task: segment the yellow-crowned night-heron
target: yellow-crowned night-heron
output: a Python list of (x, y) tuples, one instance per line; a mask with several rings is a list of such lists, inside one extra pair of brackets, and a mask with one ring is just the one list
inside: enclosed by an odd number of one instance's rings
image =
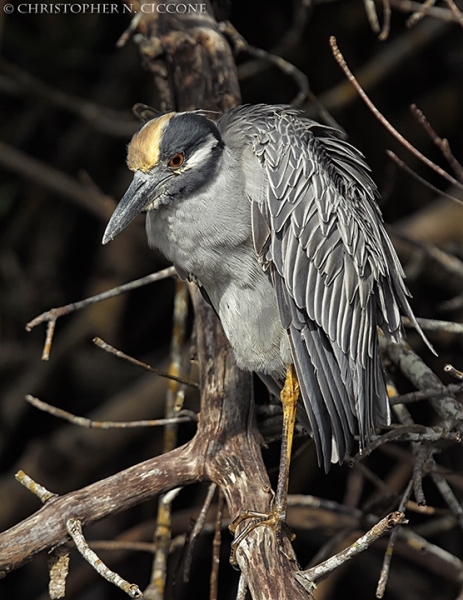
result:
[(146, 228), (149, 245), (159, 249), (174, 264), (180, 277), (195, 280), (218, 314), (240, 367), (283, 382), (288, 365), (295, 369), (305, 407), (307, 424), (314, 438), (320, 462), (328, 469), (331, 462), (341, 460), (351, 449), (354, 435), (358, 433), (361, 447), (367, 443), (376, 426), (389, 423), (389, 405), (378, 347), (377, 326), (381, 327), (388, 338), (398, 342), (402, 337), (400, 309), (418, 326), (407, 299), (403, 270), (385, 229), (376, 201), (377, 189), (360, 152), (340, 138), (337, 131), (300, 116), (297, 111), (285, 106), (238, 106), (214, 122), (198, 112), (168, 113), (148, 121), (133, 138), (128, 149), (128, 166), (134, 173), (133, 181), (115, 211), (104, 234), (104, 244), (115, 237), (140, 211), (147, 211)]

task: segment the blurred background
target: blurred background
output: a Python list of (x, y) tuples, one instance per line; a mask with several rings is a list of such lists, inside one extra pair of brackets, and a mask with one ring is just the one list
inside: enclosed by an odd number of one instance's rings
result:
[[(44, 311), (93, 295), (168, 266), (163, 257), (147, 248), (142, 216), (105, 248), (100, 243), (107, 219), (132, 178), (125, 164), (126, 145), (138, 127), (130, 109), (137, 101), (157, 107), (157, 94), (151, 75), (142, 67), (135, 39), (116, 49), (116, 43), (132, 19), (120, 1), (110, 13), (49, 14), (29, 7), (50, 5), (0, 3), (0, 465), (0, 530), (7, 529), (39, 508), (39, 500), (13, 480), (19, 467), (58, 495), (72, 491), (161, 452), (162, 429), (90, 431), (65, 423), (26, 404), (25, 395), (29, 393), (55, 406), (99, 420), (155, 419), (163, 414), (166, 385), (163, 380), (93, 346), (94, 335), (135, 357), (164, 368), (168, 364), (175, 282), (170, 278), (58, 319), (49, 361), (40, 361), (46, 330), (44, 324), (26, 333), (25, 324)], [(416, 103), (441, 137), (447, 138), (457, 160), (463, 161), (463, 28), (444, 2), (410, 27), (407, 22), (415, 5), (407, 0), (393, 0), (390, 33), (382, 42), (372, 28), (361, 0), (317, 1), (223, 0), (214, 6), (219, 19), (229, 19), (249, 44), (282, 56), (307, 75), (312, 92), (366, 157), (381, 192), (381, 208), (408, 275), (416, 315), (459, 322), (462, 317), (463, 209), (398, 168), (385, 154), (390, 148), (431, 184), (453, 195), (463, 195), (399, 145), (356, 95), (332, 56), (328, 39), (334, 34), (348, 63), (380, 111), (419, 150), (450, 173), (449, 164), (410, 111), (410, 103)], [(313, 446), (301, 440), (292, 468), (291, 493), (307, 493), (365, 510), (378, 500), (378, 488), (362, 470), (336, 466), (327, 476), (317, 468)], [(459, 599), (463, 570), (458, 560), (452, 568), (425, 553), (396, 550), (385, 599)], [(295, 81), (271, 65), (242, 54), (237, 58), (243, 102), (290, 103), (298, 91)], [(359, 600), (373, 598), (386, 545), (382, 541), (320, 585), (317, 599), (342, 598), (346, 592)], [(151, 541), (157, 504), (151, 502), (104, 521), (88, 531), (89, 538)], [(212, 536), (204, 533), (197, 546), (190, 585), (173, 584), (180, 551), (172, 553), (166, 598), (208, 598)], [(390, 488), (392, 505), (409, 480), (411, 465), (404, 457), (408, 446), (399, 444), (372, 454), (364, 464)], [(46, 599), (47, 571), (44, 556), (0, 581), (0, 599)], [(304, 522), (305, 514), (294, 512), (288, 521), (298, 535), (294, 546), (303, 565), (346, 524), (339, 521)], [(434, 359), (413, 332), (408, 336), (413, 347), (446, 383), (453, 381), (441, 371), (447, 361), (461, 369), (462, 337), (443, 332), (428, 335), (440, 356)], [(123, 598), (123, 593), (100, 579), (73, 554), (68, 598), (91, 599)], [(152, 558), (149, 553), (104, 553), (104, 559), (124, 576), (142, 587), (148, 583)], [(173, 536), (184, 533), (198, 514), (207, 489), (197, 485), (180, 494), (174, 505)], [(454, 518), (452, 526), (436, 528), (429, 539), (455, 557), (463, 559), (462, 533)], [(224, 532), (219, 598), (235, 598), (239, 575), (228, 564), (230, 536)], [(438, 462), (454, 472), (452, 484), (459, 499), (463, 491), (461, 449), (444, 448)], [(433, 486), (425, 480), (425, 494), (436, 515), (449, 518), (448, 510)], [(432, 424), (436, 416), (424, 401), (411, 408), (416, 423)], [(271, 444), (263, 455), (274, 476), (278, 463), (279, 444)], [(398, 372), (392, 372), (401, 394), (414, 390)], [(308, 101), (303, 107), (313, 119), (325, 118), (316, 104)], [(430, 244), (440, 247), (450, 262), (436, 260), (429, 254)], [(195, 434), (193, 424), (179, 429), (179, 444)], [(422, 528), (430, 516), (411, 514), (411, 524)], [(197, 411), (198, 396), (187, 392), (186, 407)], [(381, 25), (383, 7), (377, 5)]]

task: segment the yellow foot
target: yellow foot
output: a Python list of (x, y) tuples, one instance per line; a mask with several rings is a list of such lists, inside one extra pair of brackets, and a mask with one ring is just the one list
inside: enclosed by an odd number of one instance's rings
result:
[(284, 557), (290, 561), (295, 563), (297, 562), (294, 556), (289, 556), (284, 549), (283, 540), (283, 530), (292, 542), (296, 535), (291, 532), (285, 521), (285, 514), (276, 509), (269, 514), (252, 511), (243, 512), (236, 518), (232, 522), (229, 526), (229, 530), (234, 534), (237, 528), (244, 520), (253, 519), (239, 534), (232, 543), (231, 548), (231, 554), (230, 561), (233, 566), (237, 566), (237, 562), (236, 555), (238, 547), (245, 537), (255, 529), (261, 526), (269, 526), (275, 533), (277, 547)]
[(293, 562), (297, 562), (295, 558), (288, 555), (283, 546), (283, 531), (287, 534), (290, 540), (294, 539), (294, 535), (289, 530), (285, 522), (287, 502), (289, 471), (297, 402), (300, 392), (297, 376), (293, 365), (288, 365), (285, 384), (281, 393), (281, 399), (283, 406), (283, 423), (282, 442), (278, 482), (272, 512), (268, 514), (252, 511), (247, 511), (240, 514), (229, 527), (230, 531), (234, 534), (238, 526), (246, 519), (253, 519), (235, 538), (232, 544), (232, 550), (230, 562), (233, 566), (237, 566), (236, 553), (239, 545), (247, 535), (256, 528), (264, 525), (269, 527), (275, 532), (277, 547), (284, 557)]

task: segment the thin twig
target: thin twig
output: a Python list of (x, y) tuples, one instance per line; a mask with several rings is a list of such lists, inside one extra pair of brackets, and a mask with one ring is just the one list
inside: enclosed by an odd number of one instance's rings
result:
[(436, 472), (432, 472), (431, 477), (446, 503), (455, 516), (460, 527), (463, 531), (463, 508), (454, 493), (444, 476)]
[[(411, 0), (389, 0), (392, 7), (406, 13), (408, 12), (417, 13), (418, 19), (419, 21), (424, 16), (429, 16), (445, 22), (454, 22), (457, 20), (451, 11), (447, 9), (438, 7), (434, 7), (435, 0), (425, 0), (425, 2), (421, 3)], [(406, 25), (410, 27), (415, 23), (407, 21)]]
[(431, 447), (427, 444), (421, 444), (416, 455), (412, 478), (414, 494), (416, 501), (420, 506), (426, 506), (426, 501), (423, 490), (422, 483), (423, 476), (425, 475), (425, 464), (429, 457), (431, 452)]
[(247, 50), (250, 55), (269, 62), (275, 66), (285, 74), (294, 80), (299, 90), (297, 94), (290, 103), (293, 107), (300, 107), (309, 95), (310, 94), (310, 90), (307, 76), (290, 62), (279, 56), (270, 53), (262, 49), (252, 46), (248, 46)]
[[(310, 10), (313, 5), (312, 0), (298, 0), (293, 6), (291, 26), (283, 35), (274, 47), (269, 50), (272, 54), (284, 57), (289, 56), (300, 40), (304, 32), (309, 16)], [(240, 80), (246, 78), (251, 78), (262, 72), (262, 64), (258, 59), (240, 66), (238, 70)], [(230, 38), (230, 26), (233, 27), (229, 22), (223, 22), (219, 24), (219, 29)], [(238, 34), (241, 40), (240, 46), (244, 51), (248, 45), (242, 36)], [(233, 34), (232, 39), (236, 38)]]
[(2, 58), (0, 62), (0, 70), (15, 83), (13, 90), (27, 96), (44, 101), (50, 105), (64, 110), (81, 118), (88, 122), (94, 129), (115, 137), (130, 138), (137, 129), (137, 123), (131, 117), (130, 111), (115, 110), (107, 107), (100, 106), (86, 99), (72, 95), (57, 88), (53, 87), (21, 68)]
[(119, 38), (116, 43), (116, 48), (122, 48), (132, 36), (137, 28), (143, 16), (143, 12), (141, 10), (135, 14), (126, 30), (122, 34)]
[(445, 372), (450, 374), (454, 377), (460, 380), (463, 380), (463, 372), (459, 370), (458, 370), (450, 364), (446, 364), (443, 369), (444, 371)]
[[(69, 566), (70, 558), (69, 553), (64, 547), (58, 547), (51, 552), (48, 558), (49, 586), (49, 595), (51, 600), (55, 600), (65, 597), (66, 581), (69, 570)], [(36, 482), (23, 471), (21, 470), (15, 474), (15, 479), (40, 499), (43, 504), (54, 498), (59, 496), (49, 491), (43, 486)]]
[[(378, 582), (376, 593), (376, 598), (381, 598), (383, 597), (389, 574), (392, 557), (395, 543), (400, 530), (399, 526), (392, 532), (389, 540), (387, 549), (384, 558), (380, 576)], [(399, 514), (403, 514), (404, 511), (410, 497), (414, 481), (410, 480), (404, 493), (402, 499), (398, 508)]]
[(401, 135), (389, 122), (376, 107), (367, 95), (349, 68), (344, 58), (337, 45), (336, 38), (331, 35), (330, 43), (334, 57), (344, 72), (349, 81), (353, 84), (359, 95), (374, 115), (381, 123), (401, 144), (430, 168), (451, 183), (461, 189), (463, 189), (463, 185), (448, 173), (425, 156)]
[[(441, 391), (445, 387), (437, 376), (411, 348), (404, 340), (398, 343), (391, 343), (386, 340), (385, 336), (380, 334), (379, 337), (380, 347), (384, 348), (392, 361), (397, 364), (407, 378), (419, 389)], [(463, 416), (462, 405), (450, 394), (438, 400), (431, 400), (431, 404), (435, 411), (445, 420), (451, 419), (452, 420), (461, 421)], [(435, 431), (439, 430), (436, 426)]]
[(56, 600), (65, 597), (66, 591), (66, 581), (69, 573), (70, 555), (68, 551), (62, 547), (54, 549), (48, 558), (49, 584), (48, 588), (49, 592), (50, 600)]
[(220, 556), (222, 523), (223, 519), (223, 514), (225, 502), (225, 498), (222, 490), (219, 490), (215, 523), (215, 528), (213, 542), (212, 565), (210, 579), (210, 589), (209, 600), (218, 600), (218, 592)]
[(455, 3), (454, 0), (444, 0), (454, 16), (456, 21), (463, 27), (463, 14), (459, 9)]
[[(185, 283), (177, 279), (174, 301), (174, 308), (171, 341), (169, 367), (168, 371), (169, 379), (166, 395), (165, 410), (165, 416), (168, 418), (174, 417), (182, 409), (185, 393), (185, 389), (183, 385), (178, 385), (187, 381), (181, 376), (183, 357), (183, 347), (185, 342), (188, 314), (188, 290)], [(163, 451), (168, 452), (176, 447), (177, 443), (177, 427), (174, 425), (166, 428), (164, 432), (164, 444)], [(194, 385), (199, 389), (199, 384)]]
[[(387, 44), (367, 62), (358, 69), (358, 78), (365, 90), (370, 90), (396, 72), (398, 64), (402, 64), (409, 61), (442, 36), (448, 31), (448, 22), (428, 20), (412, 31), (403, 32)], [(358, 99), (358, 94), (348, 79), (343, 78), (339, 83), (320, 95), (320, 100), (327, 110), (340, 109), (349, 105)], [(451, 21), (455, 20), (449, 10), (444, 10), (449, 16)], [(391, 6), (395, 0), (390, 0)]]
[[(171, 377), (168, 383), (165, 402), (165, 418), (174, 418), (182, 408), (184, 397), (184, 385), (178, 385), (182, 368), (182, 350), (186, 335), (186, 325), (188, 314), (188, 293), (186, 284), (177, 279), (174, 303), (174, 310), (171, 341), (169, 368), (168, 373)], [(156, 551), (154, 557), (150, 584), (144, 594), (149, 598), (164, 598), (167, 578), (167, 564), (171, 539), (171, 502), (164, 502), (162, 497), (158, 507), (154, 538), (156, 542)], [(173, 424), (166, 427), (164, 431), (163, 452), (167, 453), (175, 448), (177, 444), (177, 426)]]
[(463, 306), (463, 294), (459, 294), (448, 300), (442, 302), (437, 305), (437, 309), (441, 312), (452, 312), (459, 311)]
[(344, 563), (365, 550), (375, 541), (388, 532), (400, 525), (408, 522), (403, 512), (396, 511), (381, 520), (374, 526), (368, 532), (347, 548), (320, 564), (310, 569), (296, 573), (297, 580), (311, 593), (315, 587), (314, 582), (340, 566)]
[(77, 519), (71, 518), (66, 523), (66, 529), (73, 540), (78, 550), (85, 560), (104, 578), (118, 587), (132, 598), (140, 598), (144, 596), (136, 584), (131, 584), (114, 572), (109, 569), (98, 556), (95, 552), (90, 549), (83, 535), (81, 522)]
[(26, 324), (26, 330), (30, 331), (38, 325), (44, 322), (48, 322), (47, 334), (42, 356), (42, 360), (48, 360), (50, 354), (56, 320), (60, 317), (97, 303), (149, 284), (158, 281), (174, 276), (176, 272), (174, 267), (169, 267), (160, 271), (120, 286), (118, 286), (100, 294), (90, 297), (78, 302), (69, 304), (58, 308), (54, 308), (41, 314)]
[(184, 411), (176, 417), (150, 420), (143, 420), (122, 422), (106, 421), (95, 421), (87, 418), (74, 415), (64, 410), (44, 402), (30, 395), (26, 395), (25, 399), (33, 406), (56, 417), (67, 421), (82, 427), (92, 429), (121, 429), (141, 427), (163, 426), (188, 422), (197, 421), (197, 415), (191, 411)]
[(208, 492), (198, 517), (191, 532), (185, 557), (183, 573), (183, 581), (188, 582), (189, 580), (191, 567), (194, 548), (198, 537), (202, 530), (214, 495), (217, 487), (214, 483), (209, 485)]
[(173, 501), (183, 488), (175, 488), (160, 497), (154, 538), (155, 542), (155, 549), (150, 582), (148, 586), (145, 590), (145, 595), (147, 599), (158, 598), (164, 598), (165, 587), (166, 583), (167, 560), (171, 545), (171, 506)]
[(303, 35), (310, 15), (310, 9), (313, 8), (313, 4), (312, 0), (299, 0), (293, 3), (292, 20), (291, 26), (282, 36), (271, 50), (275, 54), (284, 56), (288, 56), (296, 47)]
[(0, 165), (43, 187), (64, 199), (72, 202), (95, 216), (102, 222), (107, 222), (115, 206), (115, 201), (105, 196), (92, 194), (87, 187), (74, 178), (60, 170), (45, 163), (19, 150), (0, 140)]
[(180, 376), (176, 376), (170, 372), (159, 369), (132, 357), (117, 349), (104, 341), (99, 337), (95, 337), (92, 341), (97, 346), (107, 352), (112, 354), (133, 364), (172, 381), (189, 386), (194, 388), (199, 389), (199, 384), (191, 381)]
[[(448, 162), (455, 172), (460, 181), (463, 182), (463, 167), (452, 153), (448, 140), (440, 137), (431, 125), (422, 111), (414, 104), (412, 104), (411, 109), (413, 114), (428, 134), (432, 140), (439, 149), (444, 157)], [(460, 14), (463, 20), (463, 15)], [(447, 0), (446, 1), (451, 2), (451, 0)]]
[(447, 198), (460, 204), (463, 204), (463, 201), (456, 197), (449, 194), (438, 188), (429, 182), (417, 173), (412, 169), (391, 150), (387, 149), (386, 153), (399, 167), (410, 175), (426, 187), (431, 190), (438, 195)]
[(426, 11), (434, 6), (436, 0), (425, 0), (419, 8), (416, 9), (411, 16), (407, 19), (406, 24), (407, 27), (410, 28), (420, 21), (428, 13)]
[(371, 28), (374, 33), (379, 34), (380, 32), (380, 28), (379, 21), (374, 0), (363, 0), (365, 12), (366, 14)]
[(399, 404), (408, 404), (433, 398), (434, 399), (445, 396), (449, 394), (458, 394), (463, 392), (463, 383), (461, 384), (450, 384), (441, 390), (432, 390), (411, 392), (407, 394), (400, 395), (390, 399), (390, 405)]
[(385, 41), (388, 37), (390, 32), (391, 16), (391, 11), (390, 0), (383, 0), (383, 24), (382, 29), (378, 37), (379, 41)]
[[(300, 91), (290, 103), (292, 106), (297, 107), (301, 106), (307, 97), (316, 107), (321, 118), (329, 125), (343, 132), (342, 128), (329, 113), (310, 88), (307, 76), (288, 61), (281, 56), (282, 52), (276, 49), (273, 53), (256, 47), (249, 45), (229, 21), (219, 23), (219, 28), (228, 38), (232, 40), (237, 52), (245, 52), (260, 60), (249, 61), (245, 63), (238, 68), (240, 79), (245, 79), (257, 74), (257, 70), (260, 70), (261, 61), (275, 66), (288, 76), (294, 80)], [(303, 13), (305, 18), (308, 5), (300, 8)], [(301, 4), (305, 4), (305, 0), (302, 0)]]
[(310, 495), (294, 494), (289, 494), (287, 499), (288, 507), (308, 507), (317, 510), (323, 510), (337, 514), (352, 516), (358, 519), (362, 518), (362, 512), (358, 509), (348, 507), (343, 504), (333, 501)]
[(431, 428), (418, 424), (394, 427), (391, 431), (377, 437), (366, 446), (361, 454), (360, 452), (350, 459), (349, 465), (352, 466), (369, 455), (375, 450), (382, 445), (393, 440), (404, 442), (420, 442), (424, 441), (431, 442), (436, 442), (443, 439), (447, 439), (459, 443), (461, 442), (461, 432), (448, 431), (441, 427)]
[(45, 503), (52, 498), (58, 495), (49, 491), (43, 486), (36, 482), (22, 470), (19, 470), (15, 475), (15, 479), (40, 499), (42, 503)]
[[(416, 553), (418, 551), (421, 557), (428, 556), (428, 567), (440, 576), (447, 569), (454, 574), (454, 581), (461, 582), (463, 579), (463, 561), (441, 547), (431, 543), (424, 538), (418, 535), (409, 528), (400, 528), (399, 533), (399, 537), (400, 541), (406, 543), (408, 547)], [(440, 565), (434, 568), (433, 565)]]
[[(463, 334), (463, 324), (456, 322), (421, 318), (417, 318), (417, 321), (421, 328), (426, 331), (436, 331), (454, 334)], [(402, 317), (402, 322), (405, 326), (410, 327), (414, 327), (413, 323), (412, 323), (408, 317)]]
[(88, 542), (90, 547), (95, 550), (117, 551), (143, 552), (153, 554), (155, 551), (155, 545), (151, 542), (134, 542), (120, 539), (122, 540), (93, 540)]
[(380, 494), (385, 498), (391, 497), (395, 497), (395, 492), (389, 488), (387, 484), (377, 475), (367, 467), (361, 463), (356, 463), (355, 467), (358, 471), (362, 473), (363, 477), (368, 481), (373, 484)]
[(425, 250), (426, 254), (435, 261), (450, 275), (458, 278), (459, 281), (463, 282), (463, 261), (456, 256), (445, 251), (438, 247), (431, 244), (423, 244), (421, 247)]

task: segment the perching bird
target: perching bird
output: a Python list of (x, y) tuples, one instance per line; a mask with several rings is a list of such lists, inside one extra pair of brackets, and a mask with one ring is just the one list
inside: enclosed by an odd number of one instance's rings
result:
[(294, 365), (307, 417), (307, 425), (314, 438), (320, 463), (328, 470), (330, 463), (340, 460), (352, 449), (354, 435), (358, 434), (361, 448), (367, 444), (376, 427), (389, 423), (389, 405), (378, 347), (377, 326), (393, 341), (402, 340), (401, 309), (420, 331), (408, 302), (403, 270), (383, 224), (376, 200), (378, 193), (362, 154), (340, 137), (338, 131), (301, 117), (292, 107), (261, 105), (235, 107), (215, 122), (198, 112), (168, 113), (148, 121), (134, 136), (128, 148), (128, 166), (134, 173), (133, 181), (113, 214), (104, 235), (103, 244), (111, 240), (141, 212), (145, 210), (148, 243), (172, 261), (181, 277), (196, 281), (218, 314), (240, 367), (284, 382), (286, 367)]

